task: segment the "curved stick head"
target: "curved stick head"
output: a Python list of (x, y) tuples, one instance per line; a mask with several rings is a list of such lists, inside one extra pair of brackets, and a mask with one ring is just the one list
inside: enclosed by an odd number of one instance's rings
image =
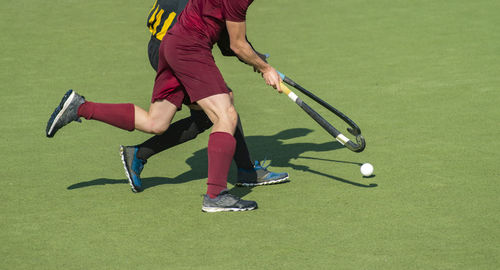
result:
[(356, 138), (357, 141), (360, 146), (360, 147), (357, 152), (360, 152), (364, 150), (366, 146), (365, 140), (363, 136), (360, 133)]
[[(361, 135), (361, 129), (360, 131), (359, 127), (356, 126), (355, 128), (347, 128), (348, 132), (354, 136), (358, 137), (356, 136)], [(363, 140), (364, 142), (364, 139)]]
[(359, 133), (356, 137), (357, 144), (351, 141), (348, 142), (345, 146), (352, 151), (357, 153), (361, 152), (365, 149), (366, 145), (364, 137), (360, 134)]

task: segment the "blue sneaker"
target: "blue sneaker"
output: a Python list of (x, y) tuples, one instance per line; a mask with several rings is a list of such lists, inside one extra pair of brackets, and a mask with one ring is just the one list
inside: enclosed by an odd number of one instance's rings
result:
[(137, 152), (139, 148), (135, 146), (120, 146), (120, 152), (126, 175), (131, 186), (132, 191), (136, 193), (142, 191), (142, 183), (140, 177), (140, 175), (147, 161), (137, 158)]
[(289, 177), (288, 173), (278, 173), (272, 172), (266, 169), (269, 167), (270, 163), (264, 167), (265, 159), (261, 165), (259, 161), (255, 161), (254, 168), (249, 170), (238, 168), (237, 181), (236, 186), (244, 186), (248, 187), (281, 183), (283, 182), (287, 182)]
[(53, 137), (58, 130), (68, 124), (74, 121), (81, 122), (77, 114), (79, 106), (85, 102), (85, 99), (72, 90), (68, 90), (63, 97), (59, 105), (56, 107), (49, 120), (46, 127), (46, 137)]

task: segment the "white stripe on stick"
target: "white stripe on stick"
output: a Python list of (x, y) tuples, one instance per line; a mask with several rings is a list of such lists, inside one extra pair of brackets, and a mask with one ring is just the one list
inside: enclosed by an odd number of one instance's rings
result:
[(342, 134), (339, 134), (336, 138), (336, 140), (340, 142), (343, 146), (344, 145), (350, 140)]

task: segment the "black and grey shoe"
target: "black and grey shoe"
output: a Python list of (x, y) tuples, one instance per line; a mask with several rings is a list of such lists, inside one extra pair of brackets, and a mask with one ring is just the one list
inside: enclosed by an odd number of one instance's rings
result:
[(277, 173), (267, 170), (270, 164), (270, 163), (266, 166), (264, 166), (265, 160), (261, 164), (259, 161), (255, 161), (254, 168), (247, 170), (239, 168), (237, 174), (237, 181), (236, 186), (243, 186), (248, 187), (264, 185), (276, 184), (286, 182), (288, 182), (289, 175), (285, 172), (281, 173)]
[(85, 99), (72, 90), (68, 90), (61, 100), (60, 104), (56, 107), (49, 120), (47, 124), (46, 131), (46, 137), (53, 137), (58, 130), (73, 121), (81, 122), (78, 116), (78, 110), (79, 106), (85, 102)]
[(253, 210), (258, 207), (256, 201), (243, 200), (236, 196), (229, 193), (227, 189), (221, 192), (216, 198), (212, 199), (206, 193), (203, 200), (202, 211), (205, 212), (216, 212), (237, 211), (244, 211)]

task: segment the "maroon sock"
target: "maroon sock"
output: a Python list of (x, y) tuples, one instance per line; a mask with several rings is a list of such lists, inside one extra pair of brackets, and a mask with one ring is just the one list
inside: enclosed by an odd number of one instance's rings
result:
[(135, 129), (135, 109), (133, 104), (118, 104), (96, 103), (87, 101), (78, 107), (78, 116), (83, 117), (88, 120), (92, 119), (104, 122), (106, 123), (125, 130), (132, 131)]
[(208, 145), (208, 169), (207, 192), (211, 199), (217, 197), (221, 191), (227, 188), (227, 178), (229, 170), (235, 150), (236, 144), (236, 139), (229, 133), (219, 132), (210, 133)]

